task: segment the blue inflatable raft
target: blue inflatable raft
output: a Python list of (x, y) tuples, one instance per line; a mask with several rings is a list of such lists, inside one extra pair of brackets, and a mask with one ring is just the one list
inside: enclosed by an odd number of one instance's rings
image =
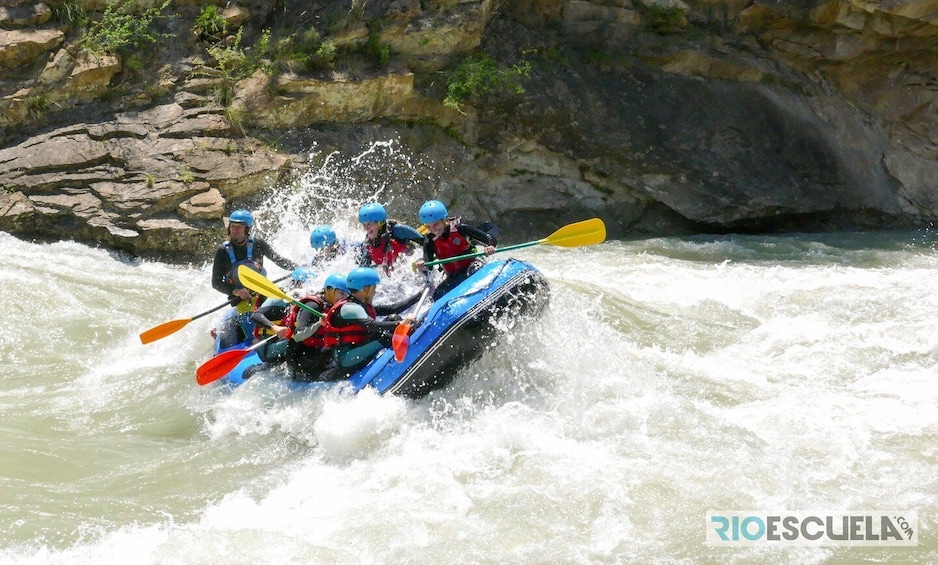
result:
[[(550, 292), (547, 280), (536, 268), (524, 261), (509, 259), (489, 263), (437, 301), (432, 304), (411, 335), (407, 354), (401, 362), (397, 362), (390, 348), (382, 350), (370, 363), (348, 378), (355, 391), (371, 386), (382, 394), (393, 394), (417, 398), (446, 385), (464, 368), (480, 357), (487, 346), (497, 338), (499, 322), (507, 317), (536, 316), (548, 305)], [(232, 387), (244, 382), (241, 376), (246, 369), (261, 362), (256, 352), (252, 352), (221, 380)], [(334, 382), (290, 382), (297, 388), (332, 386)], [(226, 349), (250, 347), (249, 341)], [(216, 337), (216, 354), (223, 351)]]

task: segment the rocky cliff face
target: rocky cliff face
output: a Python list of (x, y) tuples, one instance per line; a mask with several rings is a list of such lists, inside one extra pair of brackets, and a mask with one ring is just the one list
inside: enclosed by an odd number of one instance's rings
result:
[[(936, 30), (933, 3), (918, 1), (889, 3), (837, 2), (791, 3), (622, 0), (388, 1), (365, 3), (251, 1), (224, 10), (230, 34), (213, 45), (256, 45), (265, 30), (316, 30), (345, 58), (326, 69), (261, 68), (243, 78), (231, 77), (192, 27), (205, 4), (177, 4), (156, 23), (167, 35), (142, 58), (134, 54), (94, 55), (79, 46), (81, 26), (61, 16), (81, 5), (7, 1), (0, 16), (0, 120), (4, 130), (0, 161), (0, 229), (26, 237), (73, 238), (131, 252), (173, 259), (205, 258), (220, 232), (224, 214), (264, 191), (288, 185), (308, 166), (307, 151), (312, 143), (351, 153), (367, 139), (396, 139), (402, 150), (421, 157), (422, 173), (389, 170), (382, 182), (400, 187), (390, 204), (396, 216), (411, 219), (423, 198), (437, 196), (464, 216), (496, 221), (508, 239), (539, 237), (566, 222), (598, 214), (615, 237), (700, 231), (865, 228), (921, 225), (938, 217), (935, 147)], [(504, 66), (524, 61), (532, 65), (522, 93), (478, 97), (456, 109), (442, 103), (446, 76), (465, 56), (482, 51)], [(384, 49), (382, 64), (367, 64), (346, 55)], [(85, 11), (104, 8), (86, 2)]]

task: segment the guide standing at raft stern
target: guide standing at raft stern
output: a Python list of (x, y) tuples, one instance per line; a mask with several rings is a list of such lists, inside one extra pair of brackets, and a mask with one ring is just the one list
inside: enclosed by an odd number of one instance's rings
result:
[(253, 334), (253, 327), (249, 315), (254, 309), (251, 292), (240, 283), (237, 273), (237, 267), (243, 264), (262, 274), (266, 274), (263, 264), (263, 257), (268, 257), (277, 265), (287, 270), (296, 270), (298, 265), (273, 250), (265, 240), (251, 234), (255, 222), (253, 214), (249, 210), (239, 209), (230, 214), (228, 228), (228, 239), (217, 248), (213, 262), (212, 287), (227, 296), (231, 305), (236, 307), (238, 315), (235, 321), (241, 332), (231, 332), (229, 327), (222, 329), (223, 345), (227, 347)]
[[(497, 242), (495, 236), (474, 227), (461, 223), (459, 218), (450, 217), (444, 204), (437, 200), (431, 200), (424, 203), (419, 210), (419, 219), (429, 229), (424, 241), (424, 258), (415, 262), (414, 267), (422, 271), (426, 270), (425, 264), (436, 259), (446, 259), (474, 252), (474, 242), (482, 243), (485, 256), (495, 253)], [(437, 287), (432, 296), (433, 300), (437, 300), (477, 271), (486, 263), (482, 257), (474, 257), (446, 263), (440, 266), (446, 274), (444, 279)]]
[(262, 238), (251, 234), (255, 222), (253, 214), (247, 210), (241, 209), (233, 212), (230, 217), (227, 232), (229, 237), (217, 248), (213, 262), (212, 287), (222, 293), (228, 296), (233, 305), (251, 298), (251, 292), (240, 284), (237, 275), (237, 267), (243, 263), (256, 271), (266, 275), (262, 260), (266, 256), (283, 269), (291, 271), (297, 269), (298, 265), (277, 252)]

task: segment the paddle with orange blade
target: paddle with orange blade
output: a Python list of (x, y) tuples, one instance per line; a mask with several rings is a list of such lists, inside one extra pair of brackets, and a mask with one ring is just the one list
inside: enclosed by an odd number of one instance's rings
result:
[[(392, 339), (392, 348), (395, 358), (398, 362), (402, 362), (406, 355), (409, 345), (410, 338), (409, 337), (412, 330), (413, 320), (408, 319), (401, 322), (395, 329)], [(413, 311), (415, 316), (418, 314), (430, 290), (430, 286), (426, 286), (416, 306)]]
[[(497, 253), (545, 244), (563, 247), (576, 247), (601, 243), (605, 240), (606, 232), (605, 226), (601, 219), (594, 218), (567, 225), (557, 230), (547, 237), (536, 241), (496, 248), (494, 253)], [(481, 256), (486, 253), (481, 251), (428, 262), (424, 265), (428, 267)]]
[(147, 344), (165, 337), (181, 329), (193, 321), (230, 305), (226, 302), (211, 309), (193, 316), (189, 318), (173, 320), (159, 325), (143, 332), (139, 336), (142, 344)]
[[(143, 344), (147, 344), (163, 338), (176, 332), (195, 320), (217, 311), (227, 306), (231, 305), (228, 301), (211, 309), (193, 316), (189, 318), (173, 320), (159, 325), (143, 332), (138, 336)], [(275, 281), (279, 282), (289, 278), (290, 274)]]
[(196, 380), (199, 385), (205, 385), (215, 381), (223, 377), (236, 367), (247, 355), (265, 345), (278, 337), (277, 335), (273, 335), (247, 348), (241, 349), (236, 349), (225, 351), (213, 357), (198, 367), (196, 371)]

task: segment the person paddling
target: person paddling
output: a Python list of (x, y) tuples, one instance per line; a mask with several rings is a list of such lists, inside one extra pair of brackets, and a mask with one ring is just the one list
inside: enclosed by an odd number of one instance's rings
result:
[(382, 268), (386, 275), (390, 273), (394, 263), (400, 255), (411, 254), (418, 243), (422, 243), (424, 237), (420, 232), (409, 226), (389, 219), (385, 209), (380, 203), (370, 203), (362, 206), (359, 212), (358, 218), (366, 232), (366, 238), (363, 244), (359, 264), (364, 267), (374, 266)]
[(359, 267), (349, 272), (346, 282), (349, 294), (347, 298), (338, 302), (331, 307), (323, 320), (326, 333), (326, 346), (334, 348), (333, 358), (336, 366), (320, 376), (319, 380), (340, 380), (348, 378), (351, 374), (365, 366), (376, 354), (386, 347), (390, 347), (391, 337), (400, 321), (376, 321), (377, 316), (401, 313), (419, 300), (419, 293), (398, 303), (375, 307), (372, 303), (380, 278), (377, 271), (368, 267)]
[[(256, 306), (250, 318), (254, 325), (254, 335), (255, 341), (260, 340), (275, 334), (282, 338), (284, 337), (281, 331), (285, 325), (284, 321), (293, 306), (282, 298), (258, 296), (255, 302)], [(283, 342), (271, 342), (258, 350), (258, 357), (265, 362), (274, 363), (284, 361), (287, 350), (287, 344)], [(315, 276), (315, 272), (309, 267), (299, 267), (291, 273), (289, 286), (291, 290), (290, 294), (296, 297), (302, 296), (300, 289)]]
[[(318, 316), (299, 306), (292, 304), (287, 306), (282, 320), (269, 325), (270, 330), (286, 342), (285, 352), (280, 358), (272, 359), (261, 358), (265, 362), (245, 370), (244, 378), (248, 378), (258, 371), (268, 369), (278, 362), (285, 362), (293, 379), (299, 381), (311, 381), (328, 368), (332, 358), (332, 350), (326, 347), (326, 331)], [(325, 278), (322, 292), (306, 295), (299, 299), (302, 304), (324, 314), (337, 302), (346, 298), (348, 294), (345, 275), (334, 273)], [(257, 323), (264, 323), (255, 311), (254, 318)]]
[[(435, 259), (444, 259), (474, 252), (474, 241), (483, 244), (485, 255), (492, 255), (496, 250), (497, 240), (494, 236), (474, 227), (461, 223), (458, 218), (450, 218), (444, 204), (437, 200), (431, 200), (424, 203), (419, 210), (419, 219), (429, 229), (423, 244), (424, 257), (413, 264), (418, 270), (425, 270), (425, 264)], [(446, 274), (444, 279), (433, 292), (432, 299), (437, 300), (474, 273), (485, 264), (484, 258), (479, 257), (445, 263), (440, 266)]]

